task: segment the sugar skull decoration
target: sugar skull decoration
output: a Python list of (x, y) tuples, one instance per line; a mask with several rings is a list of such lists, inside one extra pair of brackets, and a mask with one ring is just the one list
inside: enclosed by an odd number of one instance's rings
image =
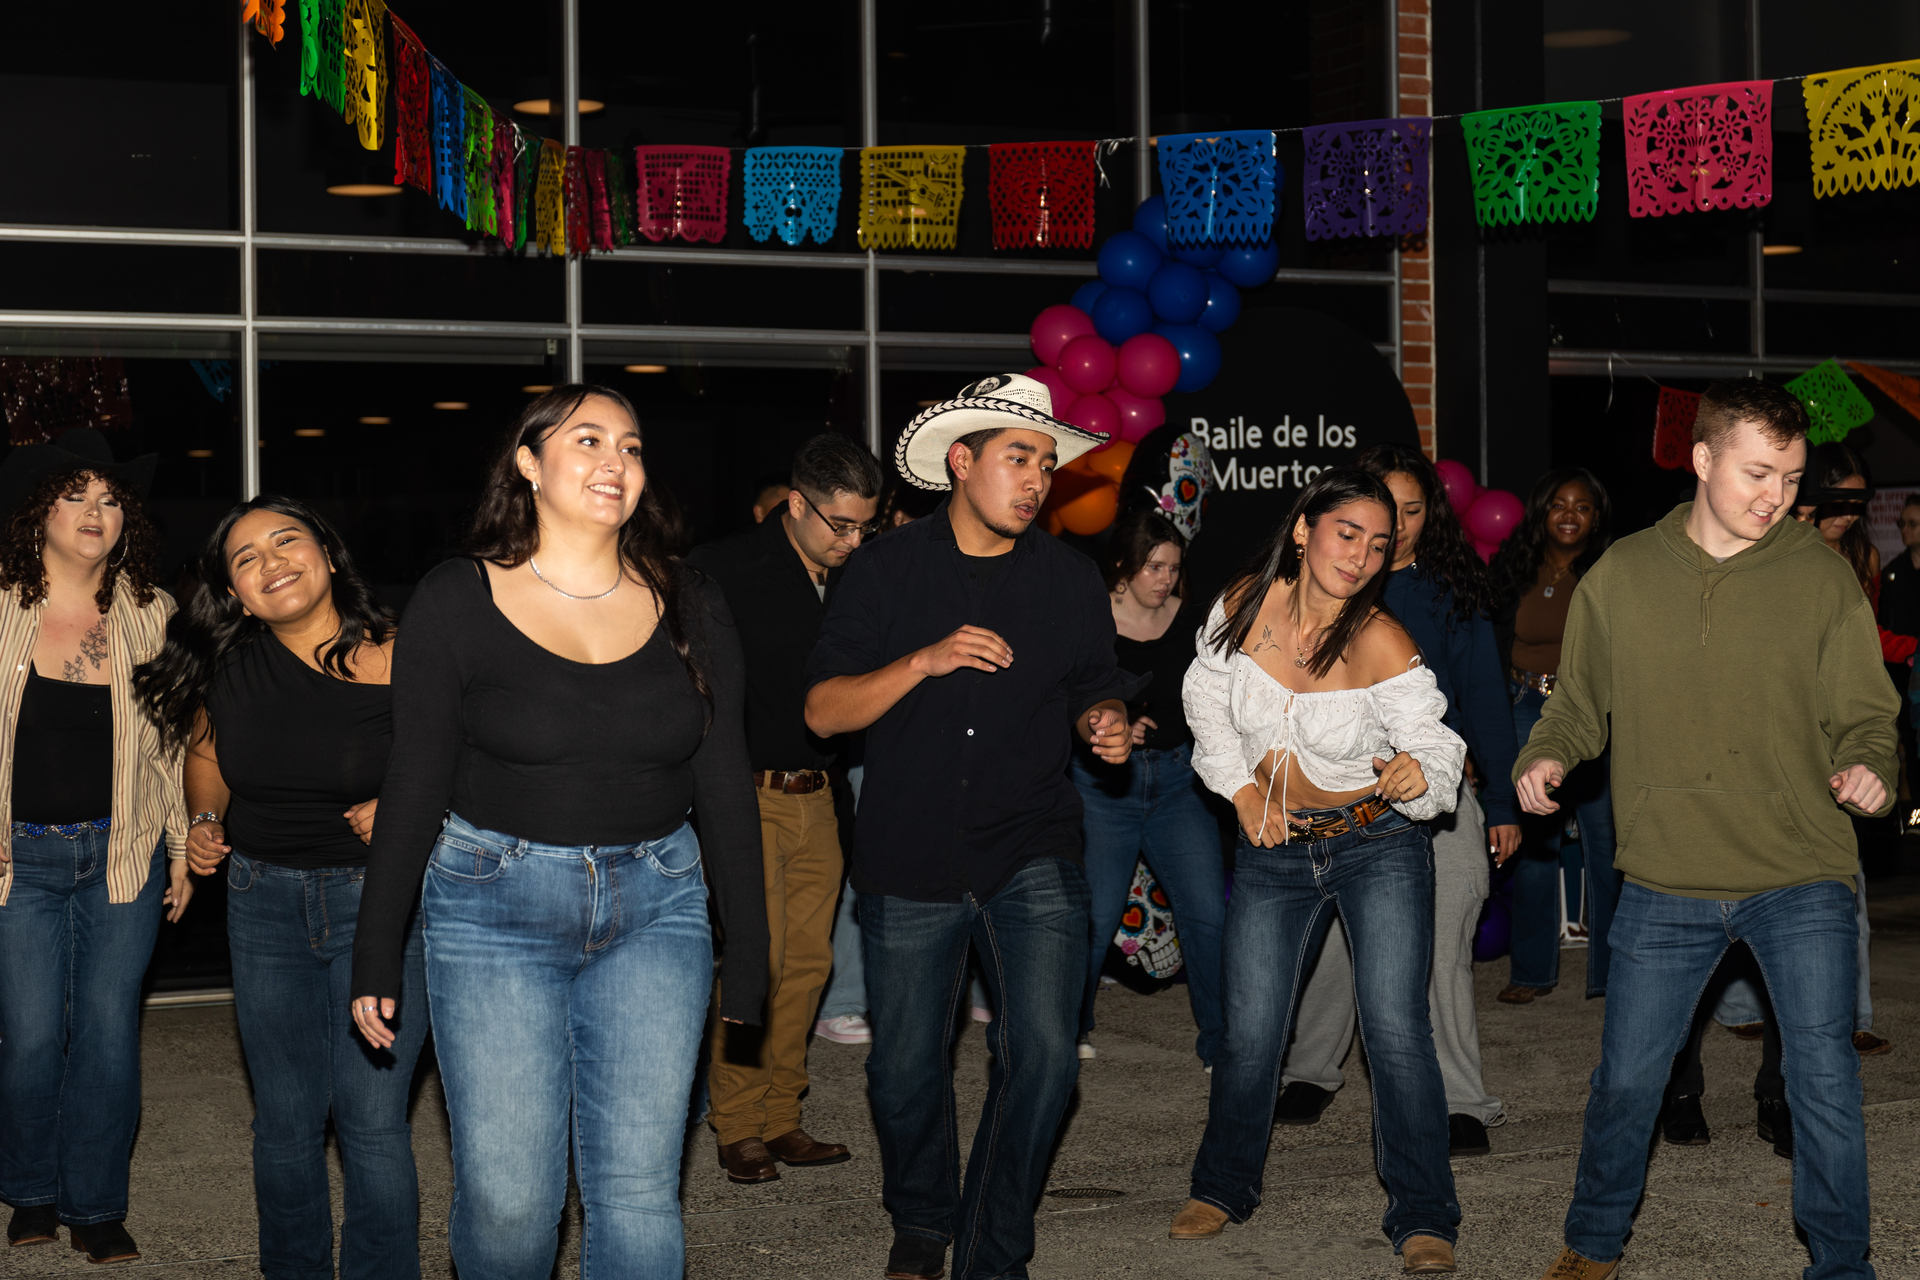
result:
[(1153, 504), (1189, 543), (1199, 531), (1210, 483), (1210, 462), (1207, 444), (1199, 434), (1189, 431), (1177, 435), (1166, 452), (1166, 481), (1155, 491), (1150, 479), (1145, 490)]

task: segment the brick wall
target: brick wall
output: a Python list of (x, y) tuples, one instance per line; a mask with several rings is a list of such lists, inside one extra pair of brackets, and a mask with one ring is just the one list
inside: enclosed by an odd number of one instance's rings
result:
[[(1428, 234), (1402, 239), (1399, 250), (1403, 283), (1400, 322), (1404, 353), (1402, 381), (1413, 408), (1423, 450), (1431, 457), (1437, 457), (1435, 437), (1431, 219), (1430, 212)], [(1429, 0), (1397, 0), (1399, 116), (1428, 116), (1432, 114)]]

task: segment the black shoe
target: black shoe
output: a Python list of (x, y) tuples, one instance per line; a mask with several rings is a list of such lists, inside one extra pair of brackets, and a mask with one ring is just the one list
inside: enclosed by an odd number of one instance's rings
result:
[(1757, 1132), (1761, 1139), (1772, 1143), (1775, 1154), (1789, 1160), (1793, 1159), (1793, 1138), (1790, 1108), (1785, 1099), (1758, 1099)]
[(1703, 1114), (1699, 1095), (1686, 1095), (1669, 1100), (1662, 1108), (1659, 1118), (1659, 1126), (1664, 1140), (1670, 1145), (1699, 1146), (1709, 1145), (1712, 1135)]
[(55, 1207), (51, 1204), (15, 1208), (6, 1231), (8, 1245), (16, 1247), (57, 1241), (58, 1222)]
[(70, 1243), (74, 1249), (83, 1252), (90, 1263), (115, 1263), (136, 1260), (140, 1256), (134, 1240), (126, 1230), (122, 1219), (83, 1226), (69, 1224)]
[(1491, 1149), (1486, 1127), (1474, 1117), (1458, 1113), (1449, 1115), (1449, 1151), (1452, 1157), (1489, 1155)]
[(1277, 1102), (1275, 1120), (1281, 1124), (1304, 1126), (1315, 1124), (1334, 1096), (1333, 1092), (1303, 1081), (1296, 1081), (1284, 1086)]
[(885, 1273), (887, 1280), (939, 1280), (943, 1277), (947, 1243), (924, 1236), (896, 1231)]

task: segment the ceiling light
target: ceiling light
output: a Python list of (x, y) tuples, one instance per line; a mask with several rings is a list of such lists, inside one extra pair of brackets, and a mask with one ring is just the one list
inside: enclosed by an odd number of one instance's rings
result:
[(917, 407), (924, 408), (932, 407), (943, 402), (938, 400), (932, 400), (930, 399), (917, 401)]
[(1804, 251), (1802, 246), (1789, 244), (1767, 244), (1761, 249), (1764, 257), (1796, 255)]
[[(550, 99), (541, 99), (524, 101), (513, 104), (513, 110), (524, 114), (540, 116), (547, 116), (553, 113)], [(581, 115), (599, 113), (606, 107), (604, 102), (582, 97), (579, 101), (579, 111)]]
[(201, 459), (214, 457), (214, 451), (210, 449), (193, 449), (187, 451), (187, 457)]
[(623, 367), (626, 372), (638, 374), (659, 374), (667, 371), (667, 366), (659, 364), (634, 364)]
[(381, 197), (397, 195), (402, 190), (401, 186), (372, 183), (347, 183), (328, 186), (326, 190), (328, 194), (350, 197)]
[(459, 411), (469, 409), (469, 403), (460, 401), (440, 401), (432, 403), (432, 407), (437, 410)]
[(553, 389), (551, 385), (528, 385), (522, 387), (521, 391), (528, 394), (544, 394), (549, 392)]
[(301, 428), (296, 430), (292, 433), (297, 437), (310, 438), (316, 438), (323, 437), (326, 433), (324, 429), (318, 428)]
[(1543, 39), (1544, 47), (1556, 49), (1579, 49), (1603, 47), (1624, 43), (1632, 39), (1632, 33), (1626, 30), (1611, 28), (1585, 28), (1547, 32)]
[(393, 418), (386, 416), (363, 416), (358, 419), (359, 425), (377, 425), (382, 426), (391, 424)]
[(907, 59), (909, 55), (904, 51), (890, 51), (887, 55), (888, 59), (903, 60)]

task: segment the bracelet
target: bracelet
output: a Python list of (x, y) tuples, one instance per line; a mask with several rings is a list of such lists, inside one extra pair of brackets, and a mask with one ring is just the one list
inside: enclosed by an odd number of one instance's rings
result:
[(211, 822), (223, 825), (220, 816), (210, 811), (194, 814), (190, 819), (189, 828), (203, 822)]

